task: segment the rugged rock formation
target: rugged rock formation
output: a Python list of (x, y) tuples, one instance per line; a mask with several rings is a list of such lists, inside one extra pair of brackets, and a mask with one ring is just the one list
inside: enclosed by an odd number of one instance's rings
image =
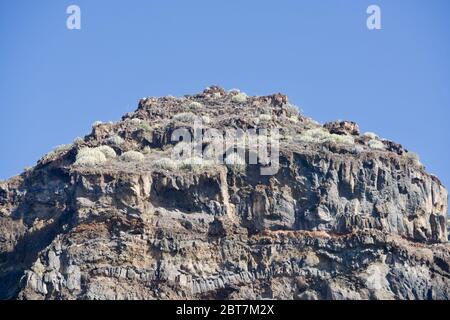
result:
[[(0, 299), (215, 299), (270, 298), (281, 299), (450, 299), (450, 247), (447, 241), (447, 192), (437, 177), (428, 174), (415, 156), (400, 145), (369, 134), (361, 135), (356, 123), (341, 121), (321, 125), (299, 114), (283, 94), (261, 97), (248, 97), (236, 91), (226, 92), (217, 86), (193, 96), (142, 99), (137, 110), (116, 123), (96, 124), (91, 134), (67, 146), (61, 147), (42, 158), (35, 167), (14, 178), (0, 183)], [(280, 149), (279, 170), (273, 175), (261, 175), (261, 169), (269, 164), (225, 165), (211, 161), (206, 165), (193, 162), (176, 162), (171, 156), (176, 142), (170, 140), (177, 127), (195, 131), (192, 121), (195, 115), (202, 118), (204, 128), (279, 129)], [(113, 152), (98, 155), (97, 147), (109, 145)], [(201, 149), (207, 149), (212, 140), (201, 141)], [(135, 150), (145, 155), (142, 159), (133, 153), (124, 154)], [(88, 149), (86, 159), (80, 155)]]

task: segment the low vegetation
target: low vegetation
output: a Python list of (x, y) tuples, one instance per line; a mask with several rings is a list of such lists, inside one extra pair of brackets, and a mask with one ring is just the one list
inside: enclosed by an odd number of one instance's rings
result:
[(133, 119), (128, 120), (130, 124), (135, 128), (132, 129), (137, 130), (151, 131), (151, 127), (150, 124), (146, 121), (141, 119), (135, 118), (131, 118)]
[(122, 161), (129, 162), (142, 162), (145, 158), (145, 156), (141, 153), (137, 151), (127, 151), (120, 156), (120, 160)]
[(178, 162), (173, 160), (169, 158), (161, 158), (156, 160), (152, 163), (155, 168), (162, 169), (170, 171), (173, 171), (178, 169)]
[(131, 118), (133, 119), (129, 119), (128, 122), (133, 125), (136, 126), (142, 125), (140, 124), (144, 121), (143, 120), (136, 118)]
[(119, 136), (117, 134), (110, 137), (106, 140), (107, 143), (112, 145), (119, 146), (124, 143), (124, 139)]
[(51, 151), (45, 155), (42, 159), (44, 161), (46, 161), (71, 150), (73, 146), (73, 144), (63, 144), (53, 148), (55, 149)]
[(76, 137), (73, 142), (74, 145), (78, 145), (83, 143), (84, 141), (84, 139), (80, 137)]
[(405, 155), (406, 158), (416, 164), (420, 166), (422, 166), (422, 164), (420, 160), (420, 158), (418, 154), (413, 152), (407, 152)]
[(107, 159), (104, 153), (97, 148), (92, 148), (86, 147), (79, 150), (77, 155), (76, 158), (75, 165), (86, 166), (90, 167), (93, 166), (103, 163), (107, 161)]
[(372, 132), (367, 132), (363, 134), (365, 135), (363, 136), (370, 138), (368, 139), (376, 140), (374, 139), (379, 139), (378, 135)]
[(174, 120), (186, 123), (190, 123), (195, 121), (196, 119), (196, 115), (190, 112), (185, 112), (176, 114), (173, 116), (173, 120)]
[(191, 158), (182, 159), (178, 161), (178, 168), (182, 170), (195, 171), (208, 167), (212, 165), (212, 162), (204, 159), (200, 157), (189, 157)]
[(225, 163), (229, 169), (230, 169), (237, 173), (245, 173), (246, 168), (246, 164), (245, 159), (244, 159), (237, 153), (230, 153), (225, 159)]
[(193, 110), (201, 108), (203, 106), (200, 102), (194, 101), (190, 101), (192, 102), (188, 103), (187, 107), (190, 109), (195, 109)]
[(268, 114), (260, 114), (258, 118), (260, 122), (267, 122), (272, 120), (272, 115)]
[(211, 122), (211, 118), (209, 116), (205, 115), (201, 117), (201, 119), (203, 123), (204, 124), (209, 125)]
[(377, 139), (373, 139), (368, 142), (368, 146), (372, 149), (377, 150), (385, 150), (385, 146), (383, 142)]
[(310, 129), (297, 136), (296, 140), (301, 142), (308, 143), (316, 144), (327, 143), (333, 143), (350, 145), (354, 145), (355, 143), (354, 137), (346, 135), (342, 135), (332, 134), (329, 131), (322, 127), (317, 127), (319, 128)]
[(237, 94), (233, 95), (232, 100), (231, 98), (232, 102), (239, 103), (245, 103), (247, 100), (247, 96), (246, 94), (242, 92), (238, 92)]
[(108, 159), (112, 159), (117, 157), (116, 152), (110, 147), (105, 145), (95, 148), (104, 154), (107, 160)]
[(182, 170), (191, 171), (198, 171), (214, 165), (212, 161), (204, 159), (200, 157), (191, 157), (183, 159), (177, 160), (170, 159), (165, 157), (154, 161), (152, 163), (155, 168), (162, 169), (170, 171)]
[(289, 117), (288, 120), (293, 123), (296, 124), (294, 123), (298, 123), (299, 119), (298, 120), (298, 116), (293, 115)]

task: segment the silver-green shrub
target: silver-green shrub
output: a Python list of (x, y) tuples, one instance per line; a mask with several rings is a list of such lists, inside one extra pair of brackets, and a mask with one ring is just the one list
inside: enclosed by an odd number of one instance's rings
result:
[(236, 94), (231, 98), (232, 102), (239, 103), (243, 103), (247, 101), (247, 95), (245, 93), (241, 92), (240, 92)]
[(104, 145), (94, 148), (98, 150), (101, 152), (105, 155), (106, 159), (112, 159), (116, 157), (117, 156), (115, 151), (111, 147)]
[(140, 162), (144, 160), (145, 158), (145, 157), (142, 153), (135, 151), (127, 151), (120, 156), (120, 160), (127, 162)]
[(92, 148), (86, 147), (79, 150), (76, 157), (75, 165), (88, 166), (93, 166), (106, 162), (107, 159), (104, 153), (99, 150), (97, 149), (99, 148)]

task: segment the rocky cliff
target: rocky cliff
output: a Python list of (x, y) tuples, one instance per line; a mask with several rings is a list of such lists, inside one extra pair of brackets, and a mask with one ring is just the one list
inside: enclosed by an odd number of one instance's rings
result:
[[(96, 123), (89, 135), (70, 144), (58, 147), (21, 175), (0, 183), (0, 299), (309, 299), (450, 299), (450, 247), (447, 241), (447, 215), (448, 193), (437, 177), (427, 173), (417, 157), (399, 144), (381, 138), (372, 133), (360, 134), (357, 124), (344, 120), (321, 125), (304, 116), (282, 94), (260, 97), (249, 97), (236, 90), (228, 92), (214, 86), (199, 94), (178, 98), (170, 97), (141, 99), (137, 110), (116, 123)], [(202, 119), (201, 133), (207, 129), (278, 130), (276, 138), (279, 145), (278, 171), (268, 175), (261, 173), (270, 163), (239, 161), (216, 161), (216, 153), (207, 161), (199, 162), (192, 158), (177, 160), (172, 157), (179, 143), (172, 138), (180, 127), (194, 134), (194, 119)], [(216, 142), (206, 136), (196, 147), (205, 152)], [(246, 158), (251, 156), (251, 143), (244, 147)]]

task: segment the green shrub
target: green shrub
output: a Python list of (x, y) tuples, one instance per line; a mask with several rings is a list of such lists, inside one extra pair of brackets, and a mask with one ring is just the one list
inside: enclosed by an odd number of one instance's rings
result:
[(232, 153), (227, 156), (225, 160), (225, 164), (228, 165), (226, 166), (235, 172), (240, 173), (244, 173), (246, 169), (246, 164), (245, 159), (244, 159), (237, 153)]
[(272, 120), (272, 115), (268, 114), (260, 114), (258, 118), (260, 122), (267, 122)]
[(105, 154), (96, 148), (92, 148), (86, 147), (79, 150), (77, 155), (76, 158), (75, 165), (88, 166), (94, 166), (102, 163), (107, 161)]
[(129, 119), (128, 122), (133, 125), (136, 126), (138, 126), (144, 121), (138, 118), (131, 118), (133, 119)]
[(373, 139), (368, 142), (368, 146), (372, 149), (377, 150), (385, 150), (385, 146), (383, 142), (377, 139)]
[(416, 164), (420, 166), (422, 166), (422, 164), (420, 160), (420, 158), (418, 154), (413, 152), (407, 152), (405, 155), (406, 158)]
[(355, 141), (353, 137), (352, 136), (344, 135), (330, 134), (330, 136), (329, 140), (336, 143), (342, 144), (351, 145), (355, 144)]
[(406, 155), (407, 158), (414, 161), (420, 161), (420, 158), (418, 154), (413, 152), (407, 152)]
[(72, 149), (73, 145), (74, 144), (64, 144), (57, 146), (54, 150), (55, 153), (57, 154), (61, 153), (66, 152)]
[(145, 131), (150, 131), (151, 129), (151, 128), (150, 124), (146, 121), (138, 118), (133, 118), (127, 121), (133, 126), (135, 130), (137, 130), (141, 129)]
[(329, 137), (330, 133), (322, 127), (317, 127), (319, 128), (310, 129), (304, 132), (302, 132), (298, 137), (297, 135), (297, 140), (307, 143), (316, 143), (316, 144), (325, 142), (328, 137)]
[(301, 108), (300, 107), (295, 105), (291, 103), (288, 103), (286, 116), (289, 117), (298, 117), (302, 112)]
[(355, 145), (353, 149), (352, 150), (353, 153), (357, 155), (358, 155), (364, 152), (365, 149), (364, 148), (362, 145)]
[(93, 129), (94, 128), (104, 123), (101, 121), (95, 121), (92, 125)]
[(127, 162), (140, 162), (144, 160), (145, 158), (143, 154), (139, 152), (135, 151), (127, 151), (121, 155), (120, 160)]
[(138, 128), (143, 130), (146, 131), (151, 131), (151, 127), (149, 123), (145, 121), (143, 121), (138, 127)]
[(33, 170), (33, 167), (31, 166), (25, 166), (24, 168), (24, 172), (29, 172)]
[(363, 134), (365, 135), (363, 136), (370, 138), (371, 140), (378, 139), (379, 139), (378, 135), (372, 132), (367, 132)]
[(231, 102), (240, 103), (245, 103), (247, 100), (247, 95), (244, 93), (240, 92), (234, 95), (233, 96), (231, 100), (233, 101)]
[(144, 155), (149, 154), (153, 151), (152, 150), (151, 147), (147, 146), (145, 146), (142, 151), (142, 152)]
[(77, 145), (80, 144), (84, 143), (84, 139), (80, 137), (76, 137), (74, 140), (73, 144)]
[(66, 152), (72, 149), (73, 145), (74, 144), (63, 144), (58, 146), (57, 146), (51, 151), (44, 156), (45, 159), (48, 159), (58, 155)]
[(153, 166), (157, 168), (172, 171), (177, 170), (179, 166), (179, 163), (169, 158), (161, 158), (157, 160), (156, 159), (153, 163)]
[(179, 160), (178, 163), (179, 168), (183, 170), (195, 171), (207, 166), (207, 162), (203, 159), (199, 157), (189, 157), (191, 158), (187, 158)]
[(196, 120), (196, 115), (190, 112), (182, 112), (184, 113), (179, 113), (173, 116), (173, 119), (177, 121), (188, 123), (193, 122)]
[(156, 160), (152, 163), (155, 168), (158, 168), (171, 171), (180, 170), (197, 171), (213, 165), (212, 161), (204, 159), (200, 157), (191, 157), (187, 158), (178, 160), (174, 160), (169, 158), (163, 158)]
[(124, 139), (119, 136), (120, 135), (114, 135), (110, 137), (105, 141), (109, 144), (119, 146), (124, 143)]
[(211, 118), (209, 116), (205, 115), (201, 117), (201, 119), (204, 124), (209, 125), (211, 122)]
[(322, 127), (317, 127), (319, 128), (310, 129), (297, 136), (297, 141), (308, 143), (316, 144), (327, 143), (331, 143), (351, 145), (355, 144), (354, 138), (352, 136), (332, 134), (329, 131)]
[(294, 116), (290, 116), (288, 119), (289, 121), (295, 124), (296, 123), (298, 123), (299, 119), (298, 120), (298, 116), (292, 115)]
[(101, 152), (105, 155), (106, 159), (112, 159), (116, 157), (117, 156), (115, 151), (111, 147), (104, 145), (96, 148), (95, 149), (99, 150)]
[(186, 106), (190, 109), (195, 109), (193, 110), (201, 108), (203, 106), (200, 102), (194, 101), (192, 101)]

